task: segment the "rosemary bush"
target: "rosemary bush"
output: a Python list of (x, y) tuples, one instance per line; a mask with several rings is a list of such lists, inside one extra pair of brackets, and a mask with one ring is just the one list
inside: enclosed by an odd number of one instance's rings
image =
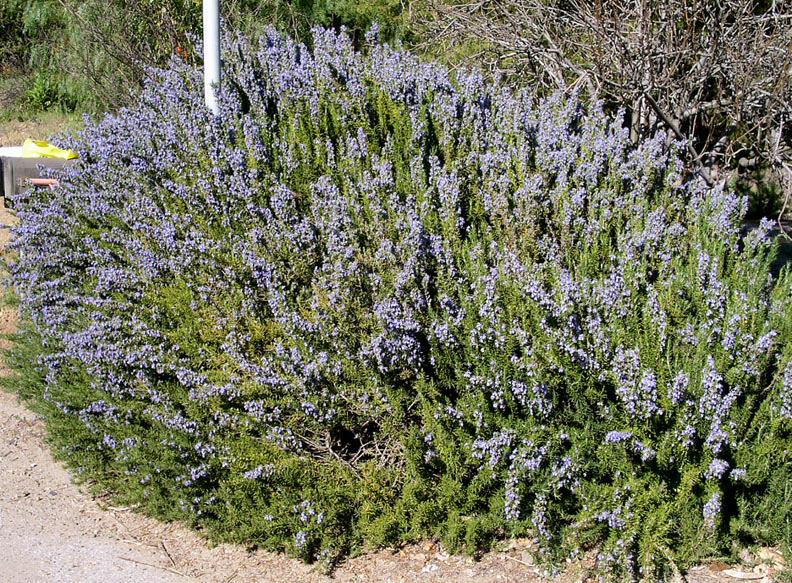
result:
[(63, 174), (61, 189), (31, 191), (20, 199), (14, 277), (29, 322), (14, 348), (18, 390), (41, 403), (63, 455), (83, 473), (154, 515), (191, 521), (217, 538), (277, 549), (329, 564), (362, 548), (438, 536), (448, 548), (477, 553), (500, 536), (533, 536), (548, 565), (595, 548), (603, 573), (652, 578), (707, 556), (731, 552), (731, 540), (789, 544), (792, 504), (789, 486), (792, 440), (792, 306), (788, 271), (773, 275), (769, 222), (747, 235), (742, 230), (746, 199), (684, 178), (676, 149), (660, 136), (632, 147), (620, 117), (560, 96), (541, 101), (464, 71), (455, 75), (377, 42), (373, 30), (362, 53), (342, 34), (316, 29), (312, 51), (272, 31), (254, 45), (239, 37), (225, 42), (226, 73), (216, 118), (203, 107), (201, 72), (178, 60), (155, 76), (136, 106), (88, 125), (75, 144), (84, 162)]

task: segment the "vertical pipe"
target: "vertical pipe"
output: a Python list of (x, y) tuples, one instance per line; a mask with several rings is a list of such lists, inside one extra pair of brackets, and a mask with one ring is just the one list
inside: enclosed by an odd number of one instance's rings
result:
[(221, 76), (220, 53), (220, 27), (219, 0), (203, 0), (203, 36), (204, 58), (204, 86), (206, 107), (215, 114), (220, 113), (215, 92), (220, 83)]

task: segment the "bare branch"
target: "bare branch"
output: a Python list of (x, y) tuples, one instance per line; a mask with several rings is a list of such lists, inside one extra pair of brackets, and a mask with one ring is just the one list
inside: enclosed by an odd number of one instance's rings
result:
[[(777, 169), (792, 161), (789, 126), (780, 134), (768, 130), (792, 115), (792, 0), (780, 0), (764, 5), (748, 0), (653, 0), (637, 2), (622, 0), (482, 0), (471, 2), (430, 0), (427, 12), (414, 11), (415, 23), (426, 40), (423, 47), (471, 55), (465, 62), (484, 65), (492, 72), (496, 68), (543, 92), (580, 86), (607, 104), (625, 109), (633, 138), (637, 140), (664, 127), (678, 139), (684, 139), (691, 169), (712, 179), (713, 172), (740, 172), (739, 158), (755, 158), (760, 165)], [(464, 49), (475, 45), (475, 52)]]

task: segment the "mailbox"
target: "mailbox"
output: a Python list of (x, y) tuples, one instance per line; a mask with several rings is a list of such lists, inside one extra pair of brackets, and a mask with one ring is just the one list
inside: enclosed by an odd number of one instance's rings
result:
[(30, 187), (29, 179), (41, 177), (41, 168), (48, 168), (59, 169), (78, 161), (53, 158), (33, 158), (21, 156), (21, 148), (0, 148), (0, 193), (6, 200)]

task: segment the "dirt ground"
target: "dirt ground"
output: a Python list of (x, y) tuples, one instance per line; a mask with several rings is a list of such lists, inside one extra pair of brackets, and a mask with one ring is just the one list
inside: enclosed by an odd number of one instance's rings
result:
[[(74, 484), (68, 470), (54, 460), (46, 444), (46, 432), (43, 422), (19, 403), (15, 397), (0, 390), (0, 583), (134, 583), (205, 582), (338, 583), (498, 583), (547, 581), (532, 561), (529, 540), (508, 541), (499, 552), (489, 553), (478, 562), (463, 556), (450, 556), (432, 542), (393, 550), (381, 550), (355, 558), (340, 566), (330, 579), (312, 567), (275, 553), (250, 551), (241, 546), (225, 545), (210, 547), (201, 537), (181, 525), (161, 523), (91, 496)], [(784, 560), (773, 549), (763, 549), (753, 556), (746, 556), (746, 565), (735, 567), (717, 563), (691, 569), (685, 577), (690, 583), (722, 583), (748, 579), (769, 583)], [(571, 563), (565, 572), (553, 580), (565, 583), (590, 581), (589, 562)], [(11, 238), (7, 225), (16, 222), (12, 213), (0, 208), (0, 253)], [(0, 309), (0, 334), (14, 331), (17, 313), (11, 308)], [(7, 370), (0, 367), (0, 374), (9, 374)]]
[(82, 122), (80, 118), (72, 114), (66, 115), (55, 112), (43, 112), (32, 117), (27, 116), (0, 118), (0, 146), (21, 146), (25, 139), (29, 138), (39, 140), (45, 140), (58, 133), (75, 131), (81, 126)]

